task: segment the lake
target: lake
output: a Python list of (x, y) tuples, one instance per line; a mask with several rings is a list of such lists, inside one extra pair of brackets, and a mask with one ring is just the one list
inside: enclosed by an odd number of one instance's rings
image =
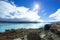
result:
[(0, 32), (5, 32), (5, 30), (11, 29), (15, 29), (26, 28), (26, 29), (33, 28), (34, 29), (35, 28), (39, 28), (44, 27), (45, 24), (49, 24), (47, 23), (0, 23)]

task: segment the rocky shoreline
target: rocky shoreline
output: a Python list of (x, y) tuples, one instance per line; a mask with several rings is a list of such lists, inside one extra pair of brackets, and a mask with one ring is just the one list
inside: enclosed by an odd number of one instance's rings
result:
[[(27, 38), (31, 37), (29, 35), (30, 33), (34, 33), (35, 35), (35, 33), (39, 35), (40, 37), (41, 39), (47, 40), (51, 39), (49, 40), (58, 40), (58, 38), (60, 38), (60, 24), (46, 24), (44, 28), (34, 29), (24, 29), (26, 28), (16, 29), (7, 30), (4, 32), (0, 32), (0, 40), (15, 40), (13, 39), (24, 37), (25, 35), (29, 36)], [(46, 36), (43, 36), (43, 33), (44, 35)], [(44, 37), (42, 38), (41, 37), (42, 36)], [(32, 38), (30, 39), (32, 40)], [(33, 35), (33, 37), (34, 37), (34, 36)], [(36, 36), (36, 38), (37, 38), (37, 37)], [(22, 39), (21, 38), (21, 40), (22, 40)], [(59, 40), (60, 40), (60, 39), (59, 39)]]

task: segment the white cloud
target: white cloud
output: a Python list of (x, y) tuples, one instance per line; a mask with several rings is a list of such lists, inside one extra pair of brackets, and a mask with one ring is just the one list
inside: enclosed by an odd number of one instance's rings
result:
[(49, 18), (50, 18), (54, 19), (50, 21), (60, 21), (60, 9), (57, 10), (57, 11), (49, 16)]
[(0, 18), (6, 18), (4, 17), (8, 15), (9, 17), (10, 15), (11, 14), (9, 13), (14, 12), (15, 9), (14, 8), (11, 4), (7, 2), (7, 3), (3, 1), (0, 1)]
[[(31, 9), (23, 6), (17, 7), (16, 6), (13, 2), (13, 4), (3, 1), (0, 1), (0, 18), (1, 18), (14, 19), (20, 19), (25, 21), (26, 20), (31, 21), (35, 21), (39, 20), (40, 22), (40, 16), (38, 14), (38, 10), (34, 11), (35, 10), (29, 10)], [(41, 21), (43, 21), (42, 19)]]
[[(29, 8), (23, 7), (17, 7), (17, 11), (19, 12), (15, 13), (16, 16), (15, 17), (19, 18), (23, 18), (33, 21), (40, 18), (40, 16), (38, 16), (37, 12), (33, 11), (34, 10), (29, 10)], [(17, 13), (18, 13), (18, 14), (17, 15)]]

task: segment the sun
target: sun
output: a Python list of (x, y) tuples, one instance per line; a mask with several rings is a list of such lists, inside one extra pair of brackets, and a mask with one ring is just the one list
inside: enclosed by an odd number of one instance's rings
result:
[(39, 4), (35, 4), (35, 9), (38, 9), (39, 8)]
[(39, 9), (39, 4), (37, 3), (34, 4), (34, 9), (33, 10), (35, 11)]

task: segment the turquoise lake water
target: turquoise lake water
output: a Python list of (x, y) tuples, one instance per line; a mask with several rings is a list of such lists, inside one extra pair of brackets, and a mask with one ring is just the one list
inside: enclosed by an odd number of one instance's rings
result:
[(15, 29), (26, 28), (26, 29), (33, 28), (34, 29), (35, 28), (39, 28), (44, 27), (45, 24), (49, 24), (47, 23), (0, 23), (0, 32), (4, 32), (6, 30), (11, 29)]

